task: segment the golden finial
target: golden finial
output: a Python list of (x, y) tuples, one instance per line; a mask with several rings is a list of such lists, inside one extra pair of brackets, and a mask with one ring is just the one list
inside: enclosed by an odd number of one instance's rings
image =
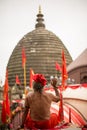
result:
[(39, 14), (41, 14), (41, 6), (39, 4)]
[(39, 4), (39, 11), (37, 15), (37, 20), (36, 18), (37, 24), (36, 23), (35, 28), (42, 27), (46, 28), (45, 27), (45, 26), (43, 22), (44, 21), (43, 16), (44, 16), (41, 12), (41, 6)]

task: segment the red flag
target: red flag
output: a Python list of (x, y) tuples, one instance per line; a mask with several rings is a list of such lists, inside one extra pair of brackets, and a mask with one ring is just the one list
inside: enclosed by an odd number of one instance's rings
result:
[(62, 71), (62, 70), (59, 64), (56, 62), (55, 65), (56, 70), (61, 71)]
[(22, 48), (22, 63), (23, 69), (26, 63), (26, 57), (25, 52), (25, 48)]
[(60, 122), (64, 121), (64, 116), (63, 103), (63, 98), (61, 90), (60, 92), (60, 96), (59, 109), (59, 120)]
[(19, 78), (17, 74), (16, 76), (16, 84), (20, 85), (21, 84)]
[(7, 118), (10, 118), (10, 104), (8, 96), (8, 87), (9, 89), (8, 80), (8, 74), (6, 70), (6, 76), (4, 88), (3, 95), (3, 101), (2, 108), (1, 119), (3, 123), (6, 123), (7, 122)]
[(32, 85), (34, 72), (31, 67), (30, 70), (30, 88), (32, 88)]
[(63, 49), (62, 52), (62, 85), (64, 90), (65, 88), (64, 89), (65, 84), (65, 80), (69, 77), (68, 76), (66, 68), (66, 61)]
[(6, 123), (6, 102), (4, 101), (3, 100), (2, 107), (1, 119), (3, 123)]

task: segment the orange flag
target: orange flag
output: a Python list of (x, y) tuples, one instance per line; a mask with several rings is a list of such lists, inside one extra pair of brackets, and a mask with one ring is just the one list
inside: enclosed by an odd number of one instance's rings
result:
[(16, 76), (16, 84), (20, 85), (21, 84), (19, 78), (17, 74)]
[(25, 52), (25, 48), (22, 48), (22, 64), (24, 71), (24, 93), (26, 93), (26, 88), (25, 90), (26, 86), (26, 57)]
[(62, 86), (64, 90), (65, 88), (65, 81), (68, 77), (67, 71), (66, 68), (66, 61), (63, 49), (62, 52)]
[(56, 62), (55, 65), (56, 70), (58, 71), (62, 71), (62, 70), (59, 64)]
[(23, 69), (26, 63), (26, 57), (25, 52), (25, 48), (22, 48), (22, 63)]
[(34, 71), (33, 72), (32, 68), (30, 68), (30, 88), (32, 88), (33, 79)]
[(3, 97), (3, 101), (2, 108), (1, 119), (3, 123), (6, 123), (7, 122), (7, 118), (10, 118), (10, 104), (8, 96), (8, 91), (9, 87), (8, 82), (8, 72), (6, 70), (6, 77), (4, 86)]

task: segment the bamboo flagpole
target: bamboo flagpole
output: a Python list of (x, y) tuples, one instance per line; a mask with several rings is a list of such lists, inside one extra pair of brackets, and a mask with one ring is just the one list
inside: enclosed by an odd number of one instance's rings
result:
[(71, 108), (69, 108), (69, 123), (71, 123)]
[(24, 95), (26, 92), (26, 57), (25, 52), (25, 48), (22, 48), (22, 66), (24, 70)]
[(60, 96), (59, 109), (59, 121), (61, 124), (64, 120), (64, 115), (63, 102), (63, 97), (61, 89), (60, 91)]

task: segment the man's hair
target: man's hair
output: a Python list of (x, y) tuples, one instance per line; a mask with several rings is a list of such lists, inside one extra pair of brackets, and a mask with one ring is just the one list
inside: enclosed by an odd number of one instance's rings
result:
[(36, 91), (40, 93), (41, 93), (44, 86), (40, 83), (36, 82), (33, 82), (33, 87), (34, 91)]

